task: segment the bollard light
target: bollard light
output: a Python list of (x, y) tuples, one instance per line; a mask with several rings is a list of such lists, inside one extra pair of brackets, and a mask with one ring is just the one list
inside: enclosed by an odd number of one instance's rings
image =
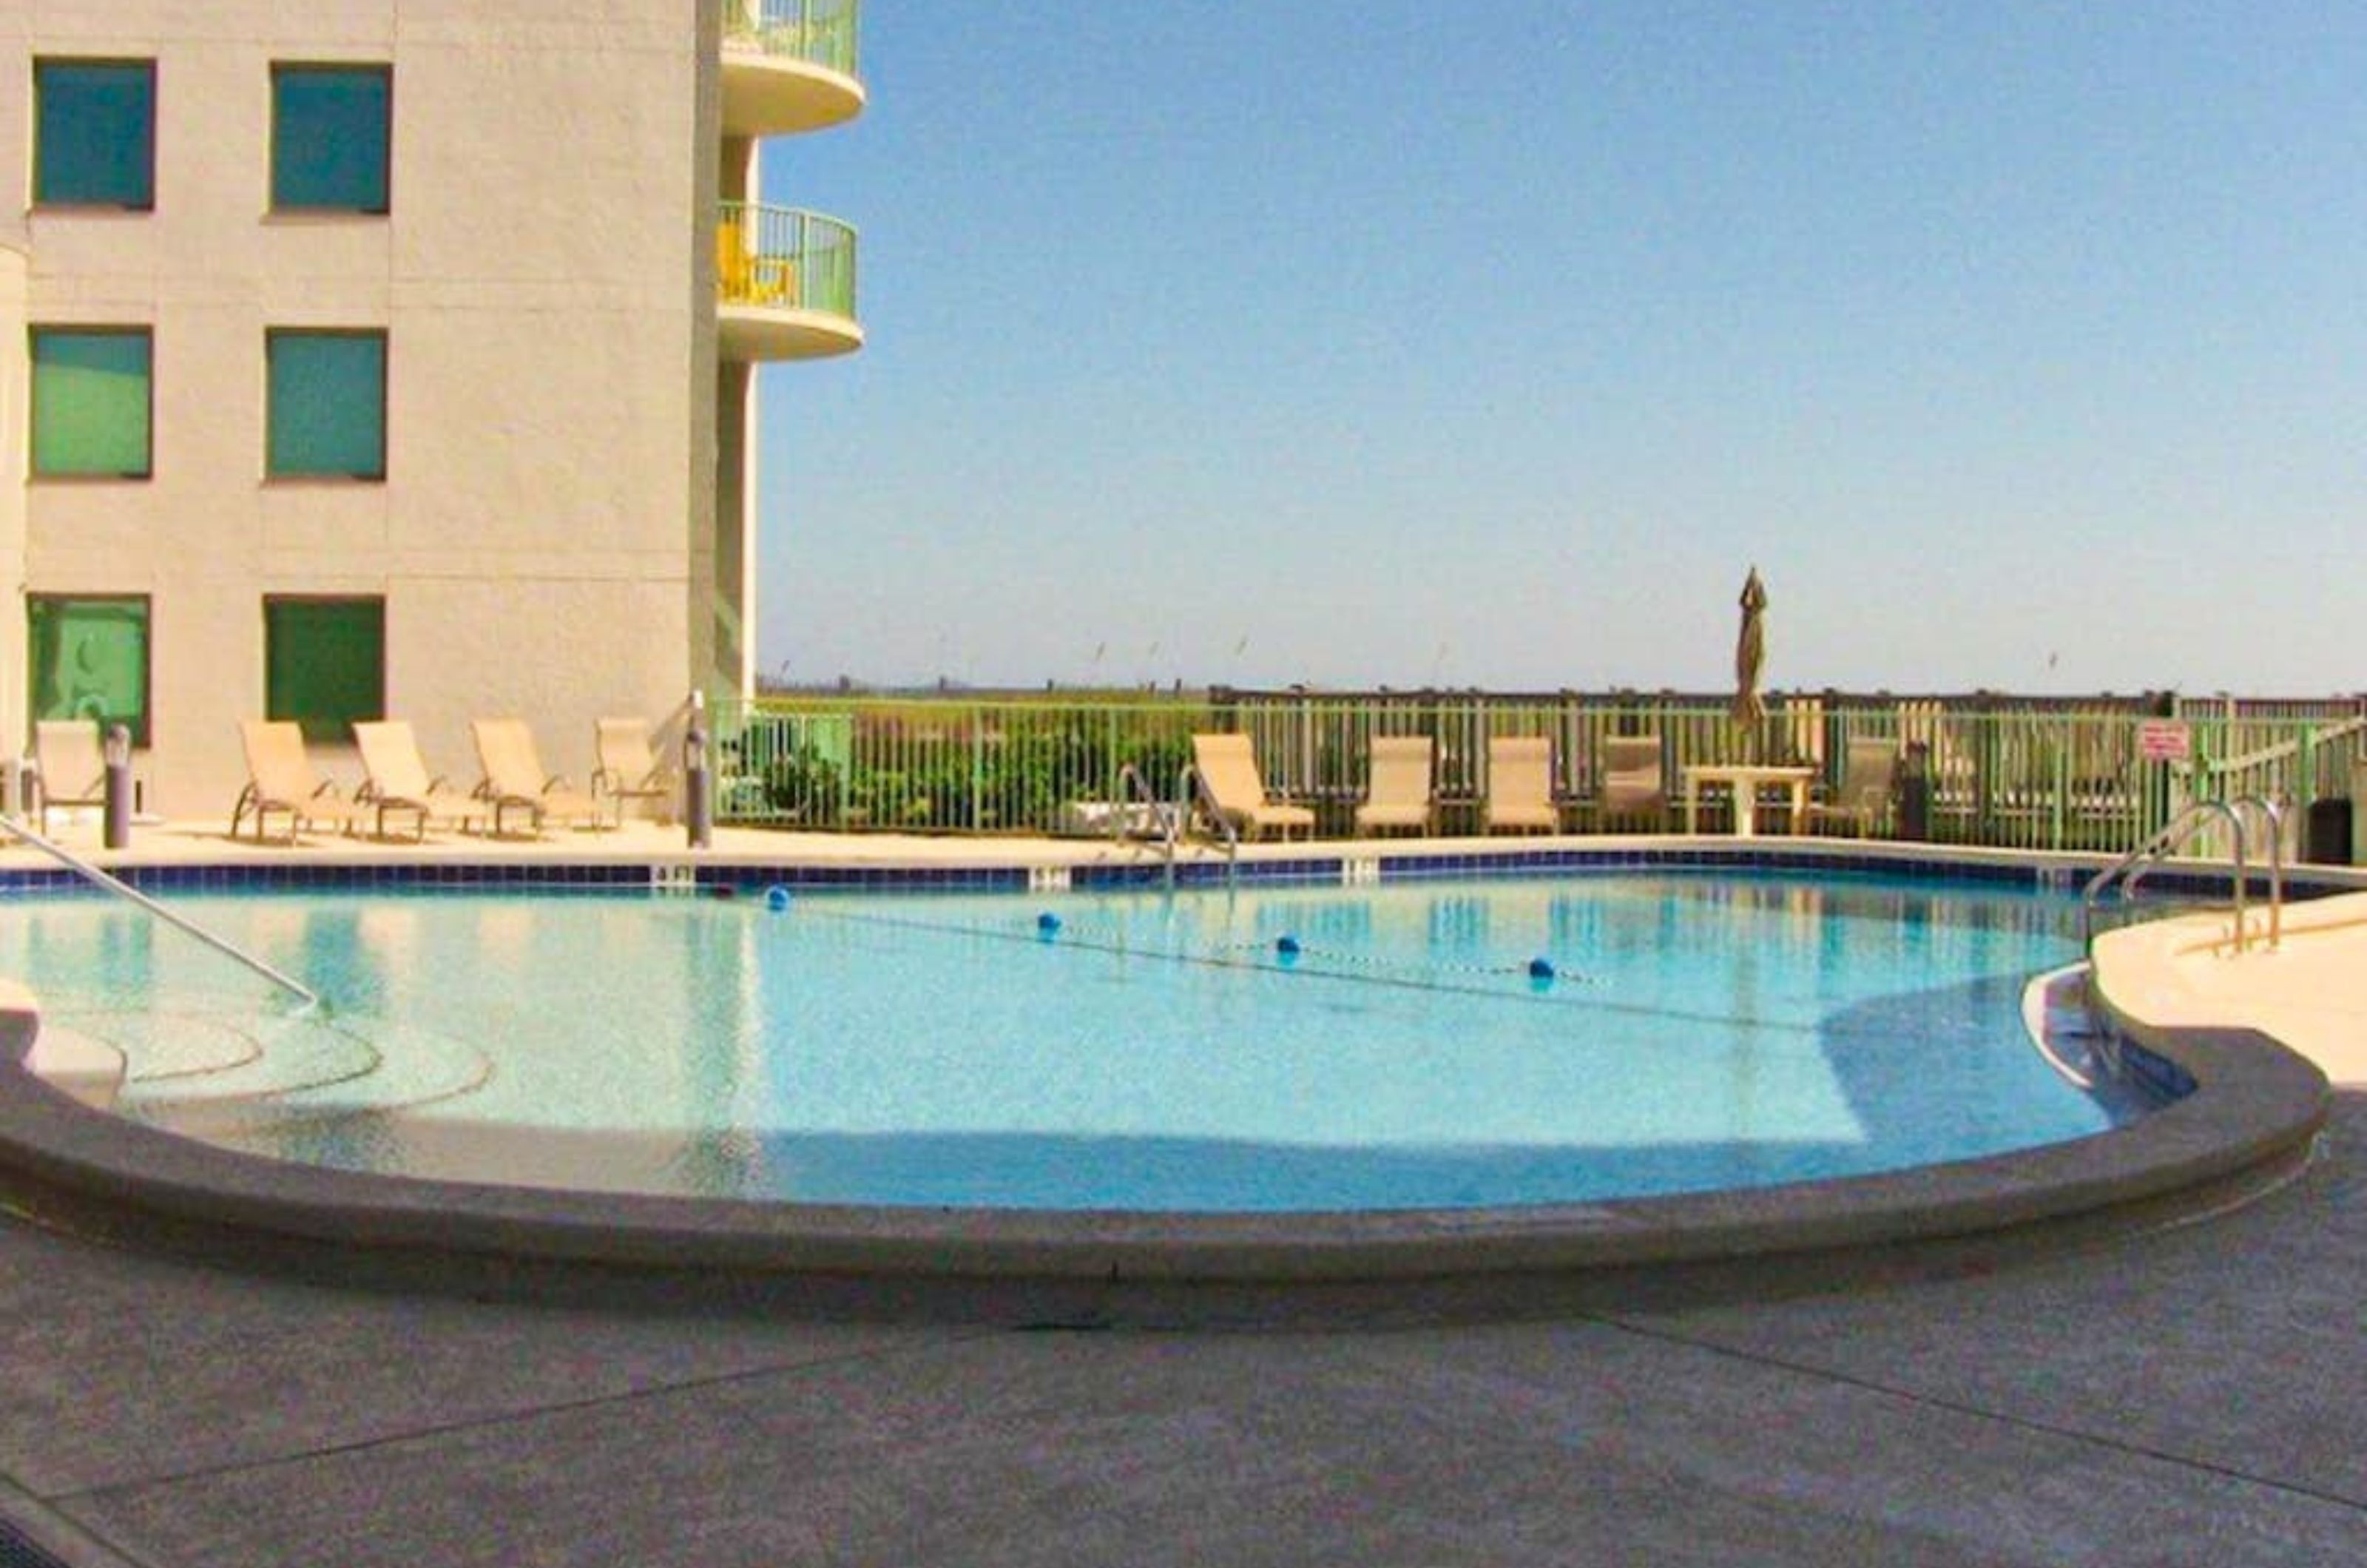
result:
[(685, 804), (684, 818), (688, 846), (697, 850), (712, 847), (712, 795), (708, 761), (708, 738), (703, 694), (693, 693), (691, 715), (685, 728), (683, 745)]
[(104, 769), (103, 811), (104, 815), (103, 846), (114, 851), (129, 847), (133, 793), (130, 775), (131, 742), (128, 727), (119, 722), (106, 726), (101, 740)]

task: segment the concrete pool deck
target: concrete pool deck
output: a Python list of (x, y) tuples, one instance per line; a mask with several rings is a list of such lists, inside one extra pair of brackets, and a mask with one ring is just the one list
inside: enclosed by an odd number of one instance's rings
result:
[(2345, 1562), (2367, 1560), (2367, 1086), (2358, 1075), (2367, 970), (2367, 936), (2330, 903), (2274, 962), (2225, 962), (2189, 942), (2161, 962), (2218, 966), (2179, 982), (2203, 1011), (2169, 1021), (2276, 1025), (2337, 1077), (2336, 1107), (2319, 1156), (2289, 1183), (2235, 1208), (2149, 1228), (1990, 1237), (1936, 1248), (1563, 1284), (1515, 1282), (1481, 1314), (1399, 1313), (1344, 1297), (1330, 1322), (1274, 1324), (1247, 1306), (1229, 1332), (1102, 1333), (1015, 1300), (1009, 1313), (947, 1324), (897, 1310), (809, 1311), (776, 1293), (598, 1292), (527, 1280), (483, 1298), (334, 1282), (233, 1256), (189, 1258), (0, 1220), (0, 1517), (72, 1562), (150, 1564), (636, 1562)]

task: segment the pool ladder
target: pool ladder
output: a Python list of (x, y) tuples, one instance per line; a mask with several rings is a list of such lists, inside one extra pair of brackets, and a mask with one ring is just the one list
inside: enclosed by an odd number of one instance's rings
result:
[(293, 994), (307, 1010), (320, 1007), (319, 995), (273, 966), (169, 908), (121, 880), (39, 833), (13, 816), (0, 814), (0, 825), (21, 842), (45, 854), (103, 890), (126, 900)]
[(2267, 795), (2252, 794), (2227, 800), (2197, 801), (2188, 806), (2156, 834), (2090, 880), (2083, 894), (2083, 947), (2092, 958), (2098, 910), (2103, 897), (2117, 883), (2124, 903), (2132, 897), (2146, 874), (2173, 851), (2188, 842), (2215, 820), (2228, 828), (2233, 852), (2232, 899), (2234, 951), (2245, 953), (2251, 940), (2247, 910), (2250, 878), (2249, 831), (2255, 816), (2266, 829), (2269, 876), (2266, 945), (2273, 951), (2281, 942), (2283, 893), (2283, 808)]
[(1216, 827), (1225, 846), (1228, 883), (1233, 882), (1237, 872), (1239, 835), (1232, 823), (1220, 812), (1195, 767), (1187, 763), (1179, 777), (1174, 801), (1161, 800), (1145, 774), (1130, 761), (1120, 768), (1121, 809), (1113, 815), (1110, 831), (1114, 841), (1127, 838), (1129, 818), (1138, 810), (1157, 826), (1164, 886), (1172, 891), (1176, 882), (1176, 865), (1186, 826), (1197, 807)]

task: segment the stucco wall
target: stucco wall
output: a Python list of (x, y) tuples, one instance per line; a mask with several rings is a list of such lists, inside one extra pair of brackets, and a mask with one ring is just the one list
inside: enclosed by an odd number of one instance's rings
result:
[[(149, 215), (34, 214), (28, 311), (37, 323), (148, 322), (154, 328), (155, 471), (148, 481), (37, 481), (27, 491), (28, 571), (33, 590), (153, 593), (153, 748), (141, 761), (152, 806), (176, 815), (225, 815), (243, 777), (234, 722), (263, 710), (263, 596), (275, 593), (385, 594), (389, 713), (413, 720), (438, 768), (469, 771), (468, 716), (515, 712), (535, 719), (549, 762), (583, 778), (597, 714), (672, 714), (694, 680), (692, 542), (713, 539), (713, 6), (654, 0), (557, 6), (545, 0), (345, 0), (189, 6), (180, 0), (0, 0), (0, 39), (27, 34), (7, 70), (29, 79), (22, 53), (153, 56), (158, 62), (157, 206)], [(390, 61), (394, 101), (391, 216), (298, 217), (268, 211), (269, 69), (274, 61)], [(265, 479), (265, 331), (282, 326), (382, 327), (389, 333), (388, 474), (384, 482)]]
[(24, 482), (28, 434), (27, 418), (26, 256), (21, 249), (21, 226), (13, 217), (4, 221), (17, 231), (0, 238), (0, 787), (11, 777), (6, 763), (17, 756), (27, 733), (27, 637), (24, 599), (27, 497)]

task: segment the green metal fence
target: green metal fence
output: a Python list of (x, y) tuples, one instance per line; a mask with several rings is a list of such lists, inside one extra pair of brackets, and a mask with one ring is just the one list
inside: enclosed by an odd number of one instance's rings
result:
[(801, 60), (851, 76), (859, 75), (859, 0), (727, 0), (724, 11), (724, 35), (727, 44), (788, 59)]
[(729, 201), (719, 203), (717, 253), (720, 304), (814, 310), (852, 318), (855, 316), (856, 231), (840, 220), (799, 209)]
[[(2202, 705), (2172, 717), (2137, 705), (2101, 710), (1970, 700), (1772, 695), (1763, 723), (1737, 727), (1723, 702), (1677, 695), (1308, 694), (1219, 693), (1206, 697), (1043, 699), (802, 698), (717, 706), (722, 819), (842, 829), (1047, 833), (1077, 830), (1093, 817), (1079, 805), (1127, 800), (1129, 766), (1160, 799), (1177, 800), (1194, 732), (1248, 733), (1269, 791), (1315, 808), (1326, 830), (1344, 831), (1365, 790), (1371, 740), (1382, 735), (1427, 735), (1437, 742), (1436, 791), (1447, 831), (1476, 828), (1491, 735), (1546, 736), (1553, 741), (1555, 794), (1580, 825), (1601, 791), (1603, 742), (1612, 736), (1657, 736), (1677, 825), (1686, 768), (1696, 764), (1769, 763), (1808, 767), (1820, 794), (1835, 792), (1852, 739), (1874, 737), (1897, 746), (1900, 777), (1885, 832), (1954, 844), (2116, 852), (2135, 845), (2192, 801), (2255, 794), (2299, 805), (2367, 784), (2367, 710), (2334, 705), (2309, 714), (2259, 716)], [(1723, 805), (1711, 800), (1704, 828), (1724, 827)]]
[(970, 702), (912, 699), (838, 705), (723, 703), (714, 709), (719, 750), (719, 816), (721, 820), (848, 829), (1044, 833), (1070, 826), (1072, 804), (1127, 799), (1123, 777), (1129, 765), (1162, 798), (1171, 796), (1190, 754), (1190, 734), (1216, 727), (1207, 708), (1183, 702)]

